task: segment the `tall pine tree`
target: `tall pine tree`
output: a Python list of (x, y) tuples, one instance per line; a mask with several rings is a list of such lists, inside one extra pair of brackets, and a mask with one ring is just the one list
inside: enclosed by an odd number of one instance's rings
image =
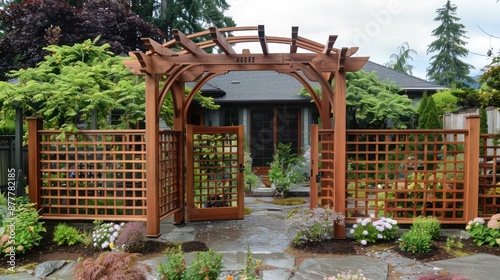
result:
[(427, 76), (435, 83), (446, 86), (460, 88), (467, 87), (467, 82), (472, 83), (475, 81), (469, 75), (471, 69), (475, 67), (460, 60), (467, 57), (469, 51), (465, 47), (468, 43), (463, 39), (466, 38), (465, 26), (459, 22), (460, 18), (456, 16), (457, 6), (451, 4), (450, 0), (445, 4), (442, 8), (437, 9), (437, 16), (434, 20), (442, 23), (431, 32), (437, 39), (428, 46), (427, 53), (436, 53), (430, 58), (431, 64), (427, 69)]

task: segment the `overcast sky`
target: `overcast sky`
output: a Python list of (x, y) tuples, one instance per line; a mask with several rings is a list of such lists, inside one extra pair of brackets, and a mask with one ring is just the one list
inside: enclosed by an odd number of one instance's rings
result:
[[(299, 35), (323, 44), (327, 41), (329, 35), (339, 35), (334, 47), (360, 47), (357, 56), (370, 56), (371, 61), (381, 64), (387, 63), (392, 55), (403, 42), (408, 42), (411, 48), (417, 51), (417, 55), (413, 55), (413, 61), (409, 63), (414, 66), (413, 75), (426, 80), (426, 69), (429, 65), (429, 60), (432, 54), (427, 55), (428, 45), (436, 39), (430, 33), (441, 24), (433, 20), (437, 15), (436, 10), (446, 5), (446, 0), (423, 0), (417, 1), (397, 0), (247, 0), (226, 0), (231, 7), (225, 14), (232, 17), (238, 26), (255, 26), (261, 24), (265, 25), (266, 35), (275, 36), (290, 37), (292, 26), (299, 26)], [(500, 37), (500, 4), (493, 0), (453, 0), (452, 4), (458, 5), (457, 14), (467, 33), (467, 47), (471, 53), (463, 60), (477, 68), (471, 71), (472, 75), (480, 73), (481, 68), (492, 60), (486, 56), (488, 49), (493, 48), (497, 53), (500, 49), (500, 39), (488, 36), (481, 29), (494, 36)], [(249, 48), (252, 52), (261, 53), (259, 43), (246, 45), (240, 44), (234, 48), (239, 52), (244, 48)], [(269, 46), (271, 52), (288, 52), (289, 48), (273, 44)]]

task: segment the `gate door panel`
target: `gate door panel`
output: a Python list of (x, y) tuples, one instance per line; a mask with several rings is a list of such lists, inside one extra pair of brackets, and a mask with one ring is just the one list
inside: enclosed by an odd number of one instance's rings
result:
[(186, 180), (187, 184), (186, 201), (186, 221), (238, 219), (244, 219), (244, 188), (243, 171), (244, 167), (243, 126), (211, 127), (205, 127), (188, 125), (186, 136)]

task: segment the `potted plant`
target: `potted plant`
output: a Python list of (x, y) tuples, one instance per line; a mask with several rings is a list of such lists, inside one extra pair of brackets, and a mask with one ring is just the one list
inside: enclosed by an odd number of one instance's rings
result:
[(291, 153), (291, 144), (278, 143), (277, 151), (273, 157), (273, 162), (271, 162), (269, 172), (269, 176), (270, 180), (276, 189), (277, 193), (283, 196), (285, 196), (289, 189), (290, 185), (292, 182), (291, 171), (291, 167), (293, 163), (297, 158), (296, 154)]

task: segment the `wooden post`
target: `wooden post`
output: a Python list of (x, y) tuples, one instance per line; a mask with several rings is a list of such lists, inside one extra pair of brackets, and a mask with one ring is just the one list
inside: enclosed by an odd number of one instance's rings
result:
[(189, 109), (184, 107), (185, 93), (185, 86), (184, 82), (175, 81), (171, 88), (171, 92), (174, 97), (174, 129), (181, 132), (178, 139), (178, 175), (177, 182), (178, 198), (180, 202), (179, 208), (181, 209), (174, 214), (174, 224), (182, 224), (185, 220), (186, 199), (184, 194), (185, 168), (186, 163), (185, 146), (186, 124), (186, 120), (187, 112), (184, 111)]
[(311, 146), (310, 156), (311, 156), (310, 160), (311, 160), (310, 164), (311, 168), (310, 179), (310, 208), (312, 209), (318, 207), (318, 187), (316, 179), (318, 174), (319, 156), (318, 158), (319, 132), (318, 125), (314, 123), (311, 127), (311, 131), (310, 135), (311, 139), (310, 148)]
[(466, 146), (465, 163), (466, 161), (465, 180), (465, 194), (464, 217), (466, 221), (472, 220), (478, 216), (479, 169), (480, 133), (480, 115), (470, 115), (466, 117), (466, 128), (468, 133), (465, 139)]
[[(345, 72), (338, 71), (335, 75), (334, 113), (335, 111), (334, 122), (334, 166), (335, 170), (334, 183), (334, 210), (345, 215), (346, 201), (345, 203), (346, 191), (346, 76)], [(336, 225), (334, 228), (334, 237), (338, 239), (345, 239), (345, 227)]]
[(147, 221), (147, 235), (151, 237), (158, 237), (160, 233), (159, 202), (158, 199), (159, 195), (158, 180), (159, 180), (158, 171), (159, 149), (159, 126), (157, 97), (158, 95), (158, 82), (155, 74), (145, 74), (146, 91), (145, 89), (146, 99), (145, 105), (146, 111), (145, 119), (146, 127), (146, 169), (147, 167), (146, 177)]
[(29, 198), (31, 203), (36, 203), (36, 208), (41, 209), (39, 189), (40, 179), (40, 138), (38, 131), (43, 128), (43, 123), (41, 118), (30, 117), (27, 118), (28, 126), (28, 162), (29, 180), (28, 178), (29, 186)]

